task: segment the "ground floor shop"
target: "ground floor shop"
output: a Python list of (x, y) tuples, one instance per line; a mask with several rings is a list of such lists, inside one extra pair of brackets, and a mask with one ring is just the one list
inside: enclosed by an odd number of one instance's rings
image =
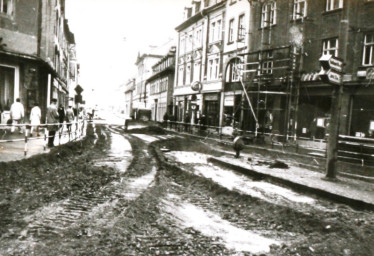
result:
[(66, 84), (55, 76), (48, 65), (38, 60), (30, 59), (26, 59), (14, 56), (4, 55), (0, 55), (0, 99), (1, 123), (5, 123), (10, 117), (10, 108), (17, 98), (19, 98), (24, 107), (26, 120), (27, 122), (32, 108), (37, 102), (42, 110), (42, 121), (45, 115), (47, 106), (52, 98), (57, 98), (59, 103), (66, 107), (69, 101), (68, 90)]

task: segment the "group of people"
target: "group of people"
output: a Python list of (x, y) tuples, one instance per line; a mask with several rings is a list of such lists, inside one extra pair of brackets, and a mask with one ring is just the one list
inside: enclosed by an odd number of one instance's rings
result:
[[(54, 147), (53, 141), (54, 142), (56, 132), (60, 129), (61, 133), (63, 129), (63, 124), (66, 120), (66, 126), (69, 132), (71, 132), (71, 125), (75, 118), (75, 114), (71, 105), (66, 111), (62, 104), (57, 109), (57, 99), (52, 99), (50, 106), (47, 109), (46, 117), (46, 121), (48, 133), (48, 147)], [(19, 98), (17, 98), (15, 102), (11, 105), (10, 112), (10, 119), (8, 120), (8, 124), (11, 124), (11, 133), (14, 133), (16, 128), (18, 127), (19, 133), (23, 133), (23, 127), (17, 124), (22, 124), (25, 118), (25, 114), (24, 107)], [(30, 136), (32, 136), (35, 128), (38, 136), (40, 136), (39, 131), (39, 127), (41, 124), (41, 120), (42, 114), (38, 102), (35, 102), (31, 110), (29, 118), (31, 127), (30, 132)]]

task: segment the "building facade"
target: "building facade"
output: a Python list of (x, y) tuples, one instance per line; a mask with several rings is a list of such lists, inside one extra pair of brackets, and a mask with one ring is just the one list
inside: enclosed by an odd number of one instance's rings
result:
[(174, 113), (179, 121), (186, 121), (185, 116), (189, 117), (188, 122), (195, 123), (199, 115), (206, 115), (206, 125), (217, 127), (233, 127), (248, 133), (278, 134), (280, 139), (289, 140), (312, 138), (325, 140), (329, 123), (333, 89), (336, 85), (322, 81), (319, 74), (321, 68), (320, 57), (330, 55), (336, 57), (344, 63), (342, 72), (338, 76), (342, 90), (342, 105), (340, 117), (340, 134), (344, 135), (372, 137), (374, 129), (374, 120), (372, 107), (370, 101), (373, 96), (373, 83), (374, 65), (373, 61), (374, 1), (366, 0), (349, 1), (345, 0), (271, 0), (257, 1), (230, 0), (226, 1), (193, 1), (192, 6), (185, 9), (185, 21), (176, 28), (179, 40), (177, 52), (176, 74), (174, 92)]
[(147, 118), (150, 118), (150, 110), (151, 112), (149, 97), (149, 84), (146, 84), (146, 80), (152, 75), (152, 66), (164, 56), (156, 54), (139, 54), (135, 63), (138, 71), (135, 80), (135, 89), (133, 93), (133, 101), (132, 105), (133, 111), (133, 117), (138, 120), (140, 112), (149, 113), (149, 117), (147, 113)]
[(20, 98), (25, 107), (27, 118), (31, 109), (35, 102), (39, 102), (43, 115), (51, 98), (58, 98), (60, 104), (67, 104), (69, 97), (69, 80), (77, 79), (77, 69), (73, 72), (69, 72), (71, 67), (70, 61), (75, 51), (71, 46), (75, 44), (74, 39), (74, 35), (70, 32), (65, 15), (65, 0), (59, 0), (42, 1), (34, 0), (3, 0), (0, 10), (0, 38), (1, 42), (0, 51), (0, 103), (3, 109), (3, 118), (2, 122), (5, 122), (7, 112), (16, 98)]
[(151, 108), (151, 120), (162, 122), (165, 115), (170, 116), (172, 115), (173, 107), (173, 103), (172, 99), (173, 95), (174, 78), (175, 70), (175, 59), (176, 47), (172, 47), (166, 55), (155, 64), (152, 68), (152, 76), (147, 79), (146, 84), (149, 85), (149, 100)]
[(220, 121), (221, 106), (221, 102), (223, 58), (223, 40), (224, 34), (223, 29), (225, 17), (225, 7), (226, 1), (193, 1), (193, 6), (185, 9), (185, 21), (176, 28), (178, 35), (178, 45), (176, 61), (176, 76), (174, 90), (174, 114), (177, 121), (190, 122), (195, 125), (204, 113), (207, 126), (218, 126)]

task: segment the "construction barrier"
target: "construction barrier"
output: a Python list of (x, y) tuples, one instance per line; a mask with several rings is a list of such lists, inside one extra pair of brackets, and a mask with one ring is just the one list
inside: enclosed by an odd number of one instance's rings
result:
[[(58, 126), (58, 130), (57, 130), (55, 135), (55, 139), (58, 138), (58, 145), (62, 145), (63, 138), (67, 138), (66, 142), (78, 140), (85, 135), (86, 120), (79, 120), (79, 121), (59, 123), (47, 124), (34, 125), (33, 124), (34, 128), (39, 127), (39, 130), (44, 130), (44, 136), (34, 137), (30, 136), (30, 132), (32, 125), (28, 124), (0, 124), (0, 130), (3, 133), (0, 140), (0, 144), (3, 143), (8, 143), (24, 141), (24, 156), (28, 156), (27, 155), (29, 148), (29, 142), (35, 140), (43, 140), (43, 150), (45, 151), (47, 149), (48, 139), (53, 136), (49, 136), (48, 129), (49, 126)], [(4, 139), (8, 133), (12, 134), (11, 129), (16, 127), (22, 128), (20, 132), (24, 134), (24, 138), (16, 139)]]
[[(168, 120), (169, 121), (164, 122), (164, 127), (171, 130), (188, 133), (194, 135), (198, 135), (206, 138), (214, 139), (225, 142), (225, 141), (232, 142), (235, 137), (239, 135), (243, 137), (246, 144), (261, 144), (273, 148), (277, 147), (283, 150), (286, 147), (293, 152), (326, 158), (327, 142), (328, 134), (325, 139), (314, 139), (303, 137), (292, 138), (286, 135), (266, 132), (259, 132), (240, 130), (242, 129), (231, 128), (232, 133), (231, 134), (226, 131), (227, 127), (222, 127), (188, 123)], [(357, 137), (352, 136), (340, 135), (339, 137), (338, 156), (338, 160), (359, 164), (362, 166), (374, 166), (374, 139)]]

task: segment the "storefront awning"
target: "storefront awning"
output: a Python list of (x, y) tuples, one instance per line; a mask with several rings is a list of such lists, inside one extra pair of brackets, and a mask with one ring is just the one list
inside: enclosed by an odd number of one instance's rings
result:
[(320, 72), (309, 72), (311, 73), (306, 73), (301, 76), (301, 81), (316, 81), (320, 80), (319, 73)]

